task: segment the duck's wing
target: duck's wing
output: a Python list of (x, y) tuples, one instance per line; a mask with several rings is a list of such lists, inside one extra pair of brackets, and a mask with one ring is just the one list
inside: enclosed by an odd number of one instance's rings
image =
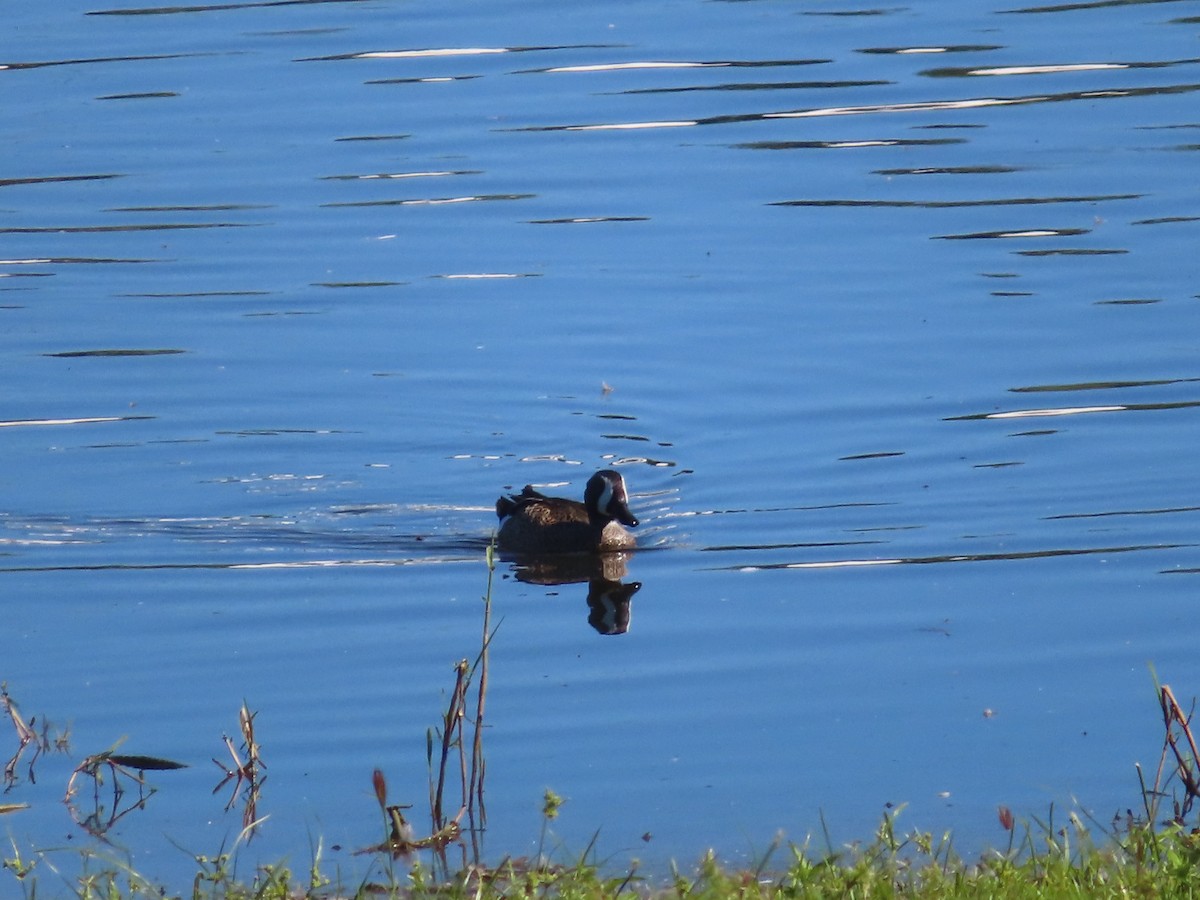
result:
[(497, 513), (501, 521), (513, 515), (536, 528), (556, 528), (590, 523), (586, 508), (582, 503), (564, 498), (546, 496), (527, 486), (521, 494), (502, 497), (497, 501)]
[(519, 509), (531, 503), (544, 502), (553, 502), (556, 498), (551, 498), (535, 490), (532, 486), (527, 484), (519, 494), (503, 495), (496, 501), (496, 509), (498, 518), (503, 519), (510, 515)]

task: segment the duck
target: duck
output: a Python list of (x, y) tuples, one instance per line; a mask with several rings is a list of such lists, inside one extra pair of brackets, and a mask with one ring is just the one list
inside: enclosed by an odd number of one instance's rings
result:
[(501, 521), (497, 537), (499, 548), (504, 551), (527, 554), (580, 553), (599, 553), (632, 549), (637, 545), (634, 537), (622, 526), (637, 527), (638, 521), (629, 508), (625, 483), (621, 474), (613, 469), (597, 471), (586, 483), (583, 502), (543, 495), (528, 484), (519, 494), (501, 496), (496, 503), (496, 512)]

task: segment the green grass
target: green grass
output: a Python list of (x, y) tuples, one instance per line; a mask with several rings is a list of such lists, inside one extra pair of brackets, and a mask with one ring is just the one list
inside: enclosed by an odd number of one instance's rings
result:
[(615, 872), (611, 862), (601, 867), (588, 859), (591, 847), (578, 859), (561, 862), (504, 860), (499, 864), (438, 873), (439, 863), (418, 857), (402, 866), (381, 866), (375, 877), (353, 884), (334, 884), (320, 872), (319, 859), (300, 876), (283, 866), (263, 866), (243, 880), (232, 876), (235, 860), (232, 854), (200, 859), (191, 885), (157, 886), (123, 866), (81, 850), (83, 871), (69, 878), (53, 870), (46, 854), (24, 859), (15, 849), (4, 859), (5, 877), (0, 883), (0, 896), (92, 900), (171, 897), (199, 900), (293, 900), (297, 898), (403, 898), (407, 900), (511, 900), (515, 898), (575, 900), (628, 897), (678, 898), (682, 900), (783, 900), (829, 897), (864, 898), (1061, 898), (1200, 897), (1200, 837), (1175, 824), (1156, 829), (1142, 823), (1093, 841), (1092, 830), (1074, 814), (1060, 828), (1039, 820), (1013, 829), (1022, 833), (1006, 850), (989, 852), (971, 861), (954, 855), (949, 835), (899, 831), (898, 811), (885, 816), (872, 839), (864, 845), (816, 850), (808, 845), (779, 843), (752, 869), (727, 869), (709, 851), (695, 865), (643, 878), (634, 862)]

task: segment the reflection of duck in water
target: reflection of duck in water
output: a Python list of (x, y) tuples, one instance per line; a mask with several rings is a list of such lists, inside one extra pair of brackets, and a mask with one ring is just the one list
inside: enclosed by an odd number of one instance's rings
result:
[(631, 598), (641, 587), (641, 582), (632, 582), (625, 584), (600, 578), (590, 580), (587, 602), (589, 610), (588, 621), (593, 628), (602, 635), (619, 635), (628, 632), (631, 622)]
[(591, 477), (586, 485), (583, 502), (545, 496), (528, 485), (518, 494), (498, 498), (495, 508), (501, 521), (497, 542), (502, 551), (530, 554), (620, 551), (635, 547), (634, 537), (621, 526), (637, 527), (638, 521), (629, 510), (624, 478), (615, 470), (601, 470)]

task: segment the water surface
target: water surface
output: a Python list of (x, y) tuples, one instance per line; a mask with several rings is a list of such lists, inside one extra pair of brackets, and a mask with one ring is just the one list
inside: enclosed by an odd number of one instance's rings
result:
[(589, 608), (587, 584), (534, 584), (505, 561), (496, 574), (488, 716), (486, 857), (533, 852), (545, 787), (569, 798), (553, 829), (569, 852), (597, 839), (602, 857), (692, 861), (710, 844), (734, 862), (759, 854), (780, 830), (798, 842), (828, 821), (835, 842), (868, 837), (883, 811), (907, 803), (901, 823), (954, 832), (963, 851), (1001, 842), (997, 804), (1030, 816), (1074, 805), (1103, 821), (1137, 802), (1134, 761), (1153, 762), (1160, 729), (1148, 663), (1183, 697), (1200, 688), (1191, 639), (1197, 554), (1197, 355), (1196, 24), (1190, 3), (844, 9), (801, 3), (594, 4), (568, 14), (540, 4), (440, 6), (367, 1), (134, 8), (72, 2), (14, 12), (0, 75), (7, 154), (0, 171), (1, 565), (8, 652), (0, 674), (24, 714), (70, 730), (70, 751), (21, 765), (5, 800), (32, 804), (4, 824), (34, 848), (89, 841), (59, 799), (75, 764), (125, 738), (121, 750), (191, 763), (150, 777), (157, 793), (105, 834), (142, 872), (175, 879), (238, 835), (243, 811), (212, 792), (243, 699), (253, 709), (268, 771), (246, 860), (306, 862), (315, 836), (346, 872), (367, 865), (351, 852), (380, 840), (370, 771), (383, 768), (397, 802), (425, 802), (425, 733), (442, 715), (455, 661), (476, 653), (495, 496), (528, 483), (576, 497), (595, 468), (619, 466), (631, 487), (641, 546), (621, 580), (641, 583), (617, 629)]

